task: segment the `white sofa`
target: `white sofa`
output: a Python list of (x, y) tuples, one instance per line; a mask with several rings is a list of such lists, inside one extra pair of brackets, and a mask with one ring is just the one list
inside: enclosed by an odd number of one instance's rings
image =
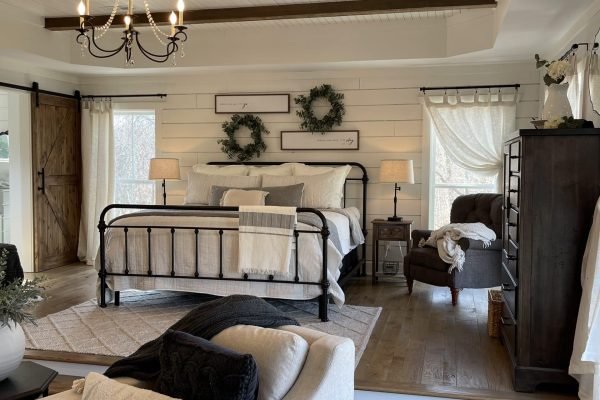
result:
[[(297, 326), (284, 326), (275, 330), (253, 327), (236, 326), (228, 329), (213, 338), (213, 342), (236, 351), (252, 354), (256, 360), (259, 370), (259, 383), (260, 389), (259, 400), (267, 399), (296, 400), (350, 400), (354, 398), (355, 347), (352, 340)], [(273, 334), (286, 337), (293, 336), (294, 346), (306, 349), (292, 356), (288, 345), (284, 352), (282, 345), (273, 339)], [(82, 395), (71, 390), (47, 397), (52, 400), (81, 400)], [(130, 378), (116, 378), (121, 382), (138, 387), (149, 388), (150, 384)], [(261, 371), (268, 371), (264, 375), (278, 371), (283, 374), (287, 371), (287, 375), (267, 377), (261, 375)], [(281, 387), (283, 381), (290, 378), (290, 372), (296, 370), (287, 386)], [(273, 393), (284, 390), (285, 394), (281, 396)], [(264, 342), (260, 344), (260, 336), (264, 337)], [(271, 391), (271, 386), (279, 386)], [(227, 345), (228, 340), (233, 346)], [(234, 336), (236, 341), (231, 341)]]

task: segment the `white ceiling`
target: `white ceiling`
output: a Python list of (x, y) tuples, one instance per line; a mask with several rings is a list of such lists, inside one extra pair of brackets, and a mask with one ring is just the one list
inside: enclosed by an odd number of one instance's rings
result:
[[(373, 59), (356, 57), (354, 61), (342, 60), (337, 61), (324, 59), (319, 61), (306, 59), (302, 65), (296, 60), (290, 60), (287, 65), (293, 67), (322, 67), (428, 65), (451, 63), (484, 63), (530, 61), (536, 52), (551, 58), (556, 54), (548, 54), (571, 44), (562, 42), (567, 32), (577, 29), (577, 22), (587, 14), (600, 11), (600, 0), (500, 0), (508, 5), (505, 17), (491, 48), (451, 57), (407, 57), (403, 54), (393, 59)], [(326, 32), (329, 24), (332, 32), (337, 32), (344, 25), (351, 29), (380, 29), (383, 35), (387, 32), (393, 33), (392, 27), (410, 26), (420, 24), (429, 29), (445, 26), (458, 17), (460, 21), (468, 21), (475, 12), (470, 10), (456, 11), (451, 11), (324, 18), (272, 21), (260, 21), (197, 25), (193, 30), (204, 30), (205, 33), (192, 37), (192, 45), (203, 41), (203, 49), (214, 47), (207, 37), (227, 37), (227, 31), (242, 37), (247, 34), (261, 37), (267, 42), (280, 35), (288, 35), (295, 44), (294, 33), (314, 28)], [(42, 24), (41, 16), (72, 16), (79, 0), (0, 0), (0, 15), (7, 4), (24, 11)], [(185, 0), (187, 8), (233, 7), (275, 4), (317, 2), (317, 0)], [(84, 67), (85, 71), (76, 62), (72, 64), (56, 62), (56, 68), (65, 71), (72, 69), (82, 73), (119, 73), (122, 69), (117, 70), (99, 62)], [(250, 68), (259, 66), (249, 62), (227, 63), (201, 67), (184, 61), (175, 69), (182, 71), (197, 68)], [(152, 9), (160, 10), (160, 4), (166, 10), (175, 5), (176, 0), (148, 0)], [(107, 13), (101, 7), (110, 7), (114, 0), (92, 0), (93, 12)], [(55, 40), (70, 46), (75, 38), (66, 33), (57, 33)], [(390, 48), (412, 38), (400, 36), (388, 36)], [(282, 68), (286, 62), (282, 59), (280, 64), (267, 62), (260, 68)], [(2, 54), (19, 53), (16, 49), (8, 49)], [(471, 36), (482, 35), (481, 31), (474, 28)], [(18, 58), (35, 58), (36, 52)], [(130, 73), (141, 73), (142, 69), (134, 68)], [(143, 7), (143, 0), (136, 0), (136, 5)], [(149, 68), (144, 72), (151, 73), (156, 72)], [(240, 48), (240, 58), (245, 56)], [(127, 1), (121, 0), (122, 5)]]

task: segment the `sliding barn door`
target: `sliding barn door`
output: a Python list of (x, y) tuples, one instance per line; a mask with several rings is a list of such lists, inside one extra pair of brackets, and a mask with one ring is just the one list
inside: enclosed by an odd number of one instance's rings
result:
[(75, 99), (40, 94), (38, 102), (34, 93), (32, 99), (32, 134), (34, 198), (34, 257), (35, 271), (42, 271), (76, 262), (81, 206), (81, 152), (80, 113), (79, 102)]

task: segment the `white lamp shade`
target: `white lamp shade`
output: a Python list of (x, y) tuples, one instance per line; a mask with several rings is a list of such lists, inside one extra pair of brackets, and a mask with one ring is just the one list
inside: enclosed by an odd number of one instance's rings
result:
[(180, 179), (180, 173), (179, 160), (174, 158), (154, 158), (150, 160), (149, 179)]
[(379, 181), (389, 183), (405, 183), (414, 184), (414, 177), (413, 160), (408, 160), (400, 159), (398, 160), (382, 160), (380, 164), (380, 172)]

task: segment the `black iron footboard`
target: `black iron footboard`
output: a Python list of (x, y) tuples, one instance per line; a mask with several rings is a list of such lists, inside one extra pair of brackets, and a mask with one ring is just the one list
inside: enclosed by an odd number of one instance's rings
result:
[[(322, 223), (322, 228), (313, 230), (294, 230), (294, 239), (296, 247), (294, 261), (294, 278), (289, 280), (275, 279), (273, 275), (269, 275), (266, 279), (250, 278), (247, 273), (239, 277), (225, 277), (223, 273), (223, 235), (225, 231), (238, 231), (238, 228), (201, 227), (129, 225), (108, 225), (105, 219), (108, 212), (114, 209), (127, 209), (148, 211), (152, 210), (157, 211), (173, 210), (182, 211), (194, 211), (235, 212), (239, 211), (239, 207), (188, 206), (138, 205), (113, 204), (106, 207), (101, 213), (98, 227), (100, 234), (100, 268), (99, 272), (100, 284), (100, 307), (106, 307), (107, 276), (151, 277), (160, 278), (176, 278), (202, 280), (240, 281), (282, 283), (300, 285), (313, 285), (321, 287), (322, 293), (319, 297), (319, 318), (323, 321), (328, 321), (328, 292), (330, 284), (328, 279), (327, 256), (327, 243), (330, 233), (325, 216), (318, 209), (308, 208), (298, 208), (297, 213), (312, 213), (318, 216)], [(322, 275), (320, 282), (301, 281), (299, 275), (299, 262), (298, 239), (300, 234), (313, 234), (320, 235), (322, 240)], [(219, 235), (219, 276), (203, 276), (200, 270), (199, 233), (202, 231), (217, 231)], [(182, 231), (193, 231), (195, 235), (195, 272), (191, 275), (183, 275), (176, 271), (175, 258), (175, 232)], [(147, 233), (148, 257), (148, 265), (145, 273), (137, 273), (131, 272), (128, 258), (128, 233), (130, 229), (145, 229)], [(169, 274), (156, 274), (152, 269), (152, 231), (165, 230), (170, 231), (171, 237), (171, 262)], [(124, 268), (122, 272), (107, 271), (106, 264), (106, 249), (105, 234), (112, 229), (122, 230), (124, 234)], [(115, 291), (114, 296), (115, 305), (118, 306), (120, 301), (120, 292)]]

